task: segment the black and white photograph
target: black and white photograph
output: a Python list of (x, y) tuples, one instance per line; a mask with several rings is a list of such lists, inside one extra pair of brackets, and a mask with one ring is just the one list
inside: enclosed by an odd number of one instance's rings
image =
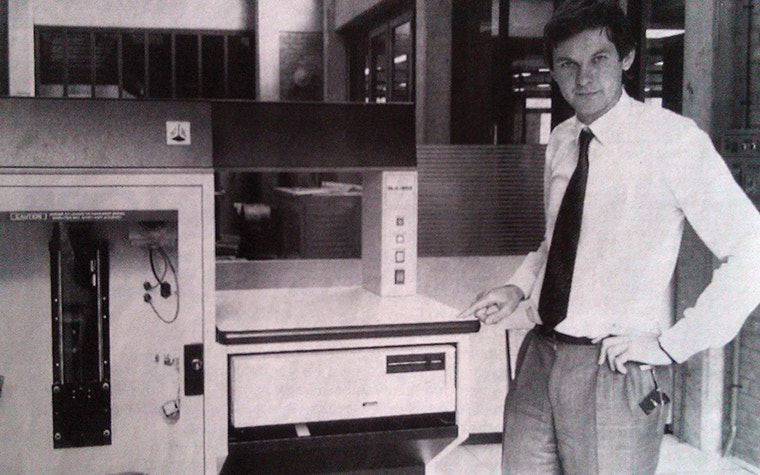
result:
[(760, 468), (760, 0), (0, 0), (0, 475), (753, 475)]

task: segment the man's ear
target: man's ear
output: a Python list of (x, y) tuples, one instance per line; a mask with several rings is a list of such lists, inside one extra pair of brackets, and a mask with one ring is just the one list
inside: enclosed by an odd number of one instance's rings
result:
[(628, 71), (632, 65), (635, 58), (635, 49), (631, 49), (631, 51), (623, 58), (622, 63), (622, 68), (624, 71)]

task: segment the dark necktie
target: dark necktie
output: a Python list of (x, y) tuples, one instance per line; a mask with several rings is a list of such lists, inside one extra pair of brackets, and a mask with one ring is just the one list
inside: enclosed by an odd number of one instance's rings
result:
[(547, 260), (546, 270), (539, 302), (539, 314), (545, 327), (553, 328), (566, 317), (577, 248), (579, 239), (588, 171), (588, 148), (593, 135), (589, 129), (585, 128), (580, 132), (579, 143), (579, 156), (577, 166), (568, 183), (557, 217)]

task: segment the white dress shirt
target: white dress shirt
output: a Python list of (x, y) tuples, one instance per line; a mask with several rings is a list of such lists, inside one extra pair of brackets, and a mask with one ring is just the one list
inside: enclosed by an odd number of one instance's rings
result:
[[(589, 151), (589, 171), (582, 224), (567, 316), (555, 330), (574, 336), (596, 337), (634, 332), (652, 332), (660, 335), (660, 344), (671, 357), (681, 363), (700, 350), (725, 345), (737, 334), (746, 318), (760, 302), (760, 215), (737, 184), (707, 135), (691, 120), (666, 110), (635, 101), (624, 93), (616, 106), (589, 126), (594, 135)], [(546, 221), (545, 238), (538, 250), (529, 254), (508, 283), (516, 285), (533, 301), (539, 298), (548, 250), (557, 213), (569, 179), (577, 164), (578, 136), (584, 125), (575, 117), (560, 124), (552, 133), (547, 147), (544, 186)], [(683, 318), (674, 325), (673, 276), (686, 219), (722, 263), (694, 307), (686, 310)], [(535, 323), (541, 322), (534, 309), (528, 314)]]

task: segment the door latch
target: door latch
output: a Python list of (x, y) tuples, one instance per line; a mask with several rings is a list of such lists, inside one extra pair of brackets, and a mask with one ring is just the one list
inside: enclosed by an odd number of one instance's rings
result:
[(190, 344), (184, 346), (184, 374), (185, 396), (204, 395), (204, 371), (203, 348), (203, 344)]

